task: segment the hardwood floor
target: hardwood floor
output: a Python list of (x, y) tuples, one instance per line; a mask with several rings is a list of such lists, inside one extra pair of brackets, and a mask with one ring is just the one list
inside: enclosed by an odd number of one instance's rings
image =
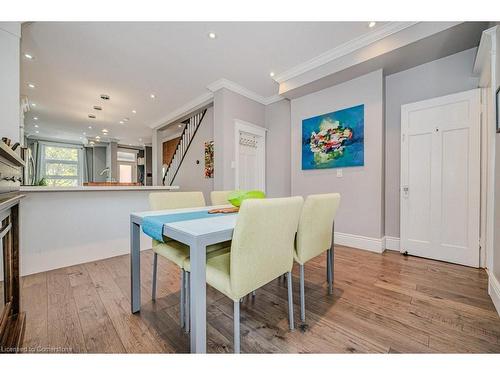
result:
[[(255, 298), (245, 298), (241, 311), (241, 352), (332, 353), (399, 353), (500, 352), (500, 320), (487, 293), (486, 271), (413, 257), (408, 257), (389, 251), (381, 255), (337, 245), (335, 255), (335, 280), (333, 297), (327, 294), (325, 256), (314, 259), (305, 265), (307, 325), (298, 327), (292, 332), (288, 331), (286, 283), (282, 280), (276, 280), (258, 290)], [(130, 314), (129, 256), (122, 256), (24, 277), (22, 281), (23, 308), (27, 314), (27, 324), (24, 343), (30, 352), (157, 353), (189, 352), (188, 337), (179, 327), (179, 270), (159, 256), (157, 301), (153, 303), (150, 298), (151, 286), (152, 252), (142, 252), (142, 307), (140, 315)], [(207, 352), (232, 352), (232, 301), (208, 287), (207, 296)], [(299, 321), (298, 269), (294, 269), (295, 322)]]

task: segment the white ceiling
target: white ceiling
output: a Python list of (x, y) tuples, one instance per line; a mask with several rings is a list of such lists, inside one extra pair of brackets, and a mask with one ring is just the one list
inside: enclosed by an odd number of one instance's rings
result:
[[(277, 95), (279, 85), (268, 75), (272, 71), (279, 74), (324, 52), (367, 33), (375, 31), (382, 23), (370, 29), (367, 22), (272, 22), (268, 23), (246, 22), (231, 23), (203, 22), (198, 23), (182, 22), (102, 22), (35, 22), (23, 24), (21, 51), (33, 55), (33, 61), (22, 57), (21, 74), (21, 93), (37, 104), (26, 116), (26, 133), (63, 139), (78, 139), (102, 134), (101, 129), (108, 128), (110, 137), (119, 139), (120, 143), (137, 145), (151, 142), (151, 125), (157, 123), (168, 114), (193, 99), (205, 93), (207, 85), (221, 78), (230, 80), (264, 97)], [(111, 101), (103, 101), (98, 97), (104, 93), (110, 95)], [(101, 105), (104, 109), (99, 112), (92, 109), (93, 105)], [(217, 34), (216, 39), (209, 39), (207, 35), (212, 31)], [(90, 112), (97, 116), (96, 120), (87, 119)], [(118, 122), (126, 117), (131, 120), (122, 125)], [(28, 88), (28, 83), (36, 84), (34, 89)], [(153, 101), (149, 96), (152, 92), (157, 96)], [(138, 114), (131, 113), (134, 108)]]

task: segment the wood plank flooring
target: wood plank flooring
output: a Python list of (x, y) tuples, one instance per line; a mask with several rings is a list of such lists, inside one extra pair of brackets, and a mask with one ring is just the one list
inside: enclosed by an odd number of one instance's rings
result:
[[(395, 252), (388, 251), (381, 255), (337, 245), (335, 255), (335, 280), (333, 297), (327, 294), (325, 256), (317, 257), (305, 265), (307, 325), (299, 325), (293, 333), (288, 330), (286, 282), (278, 279), (258, 290), (255, 298), (245, 298), (241, 310), (241, 350), (248, 353), (461, 353), (465, 352), (500, 353), (500, 320), (487, 293), (487, 277), (485, 271), (421, 258), (403, 256)], [(32, 352), (155, 353), (185, 353), (189, 351), (188, 336), (179, 328), (179, 269), (159, 256), (157, 301), (153, 303), (150, 298), (152, 261), (151, 250), (141, 255), (142, 295), (141, 314), (131, 315), (130, 310), (129, 256), (122, 256), (28, 276), (22, 279), (22, 305), (28, 316), (24, 345)], [(232, 352), (232, 301), (209, 287), (207, 293), (207, 350), (212, 353)], [(299, 321), (298, 269), (294, 269), (294, 288), (295, 318)]]

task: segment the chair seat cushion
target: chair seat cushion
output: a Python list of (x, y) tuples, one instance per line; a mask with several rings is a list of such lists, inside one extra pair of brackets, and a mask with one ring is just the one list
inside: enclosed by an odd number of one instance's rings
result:
[[(152, 248), (154, 252), (171, 261), (181, 268), (183, 268), (186, 260), (189, 259), (189, 246), (183, 244), (174, 240), (170, 239), (166, 242), (162, 242), (153, 240), (153, 244)], [(207, 253), (211, 253), (226, 247), (230, 246), (231, 240), (226, 242), (220, 243), (208, 246)]]
[[(227, 296), (234, 299), (231, 292), (230, 281), (230, 248), (223, 248), (208, 254), (207, 253), (206, 274), (206, 282), (208, 284)], [(190, 260), (186, 259), (184, 263), (184, 269), (190, 273)]]

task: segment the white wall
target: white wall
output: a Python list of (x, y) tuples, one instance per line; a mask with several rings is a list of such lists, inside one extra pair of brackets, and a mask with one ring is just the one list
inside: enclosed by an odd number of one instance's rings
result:
[[(291, 195), (305, 195), (329, 192), (339, 192), (343, 196), (337, 216), (335, 231), (353, 235), (367, 237), (380, 243), (383, 236), (383, 203), (382, 199), (383, 139), (383, 75), (381, 69), (350, 81), (295, 99), (291, 101)], [(365, 165), (361, 167), (343, 168), (343, 177), (337, 178), (335, 169), (319, 170), (301, 170), (301, 138), (302, 120), (322, 114), (354, 106), (360, 104), (365, 104)]]
[(385, 227), (386, 235), (399, 238), (400, 220), (400, 167), (401, 105), (435, 97), (472, 89), (478, 87), (478, 79), (471, 76), (476, 50), (473, 48), (447, 57), (424, 64), (408, 70), (387, 76), (385, 82), (385, 108), (386, 128), (385, 143), (386, 147), (385, 162)]
[(234, 189), (235, 183), (235, 172), (232, 167), (232, 163), (235, 159), (234, 130), (235, 125), (234, 120), (239, 119), (265, 128), (265, 106), (234, 92), (224, 88), (214, 92), (214, 154), (215, 158), (214, 169), (214, 190), (229, 190)]
[[(495, 146), (495, 195), (494, 199), (495, 203), (494, 213), (495, 219), (494, 245), (493, 264), (493, 273), (497, 281), (500, 281), (500, 202), (500, 133), (496, 133)], [(495, 69), (493, 81), (495, 90), (500, 86), (500, 31), (497, 30), (495, 39), (496, 43), (494, 47), (494, 69)], [(497, 298), (500, 299), (500, 290), (497, 290)], [(498, 304), (499, 300), (497, 300), (497, 309), (500, 315), (500, 310)], [(497, 117), (500, 118), (500, 114), (495, 112)]]
[(291, 190), (290, 162), (291, 158), (290, 149), (291, 140), (290, 135), (290, 124), (291, 108), (290, 101), (286, 99), (269, 105), (265, 106), (265, 125), (268, 130), (266, 141), (266, 194), (270, 197), (281, 197), (290, 196)]
[[(213, 117), (214, 111), (212, 106), (207, 111), (199, 128), (193, 140), (176, 177), (172, 184), (180, 187), (179, 191), (203, 191), (207, 205), (210, 201), (210, 193), (213, 189), (214, 183), (214, 178), (207, 179), (204, 175), (204, 168), (205, 164), (204, 157), (204, 152), (205, 142), (213, 140), (213, 134), (214, 124)], [(195, 164), (198, 159), (199, 164)]]
[[(148, 195), (153, 191), (142, 188), (137, 190), (80, 191), (66, 192), (23, 192), (26, 196), (21, 202), (20, 228), (21, 274), (25, 275), (129, 253), (130, 245), (130, 213), (149, 210)], [(141, 250), (151, 249), (151, 239), (141, 234)]]
[(20, 121), (20, 41), (21, 30), (19, 22), (0, 22), (0, 137), (8, 137), (14, 143), (19, 141)]

